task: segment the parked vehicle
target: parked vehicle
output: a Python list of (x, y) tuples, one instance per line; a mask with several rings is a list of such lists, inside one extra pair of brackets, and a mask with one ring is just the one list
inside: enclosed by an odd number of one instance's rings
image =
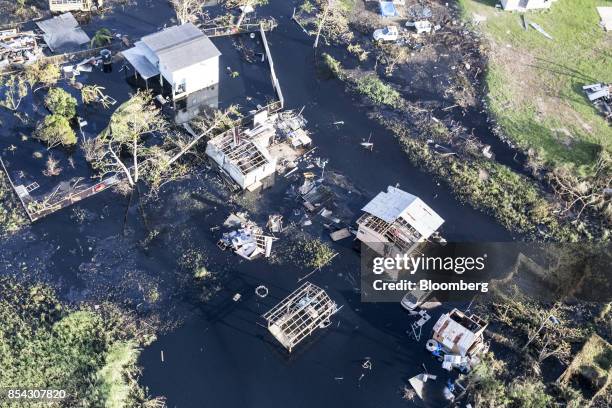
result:
[(374, 41), (396, 41), (399, 37), (399, 32), (397, 26), (388, 26), (383, 28), (375, 30), (373, 34)]
[(406, 293), (401, 301), (402, 308), (403, 307), (410, 312), (415, 312), (416, 308), (420, 306), (428, 297), (431, 293), (431, 291), (412, 290), (413, 291)]
[(425, 20), (421, 20), (423, 21), (406, 22), (406, 27), (412, 27), (416, 30), (417, 34), (425, 33), (429, 34), (432, 30), (432, 25), (429, 21)]

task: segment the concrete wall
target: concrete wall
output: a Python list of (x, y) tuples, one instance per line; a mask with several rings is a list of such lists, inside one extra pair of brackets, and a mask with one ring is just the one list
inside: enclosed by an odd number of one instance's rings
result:
[[(506, 10), (510, 11), (521, 10), (544, 9), (550, 8), (551, 4), (557, 0), (527, 0), (526, 2), (521, 0), (501, 0), (502, 7)], [(522, 7), (521, 8), (522, 3), (527, 3)]]
[(73, 11), (90, 11), (91, 6), (97, 6), (101, 5), (102, 1), (100, 0), (82, 0), (70, 1), (66, 2), (60, 1), (49, 0), (49, 8), (51, 12), (61, 12), (61, 13)]

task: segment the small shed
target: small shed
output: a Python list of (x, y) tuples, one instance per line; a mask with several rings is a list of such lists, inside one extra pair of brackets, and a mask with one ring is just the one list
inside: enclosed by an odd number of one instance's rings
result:
[(409, 253), (421, 243), (425, 241), (438, 230), (444, 221), (439, 215), (419, 198), (411, 194), (389, 185), (386, 191), (379, 194), (361, 209), (365, 214), (357, 221), (358, 227), (357, 238), (379, 254), (385, 256), (393, 254)]
[(504, 10), (511, 11), (525, 11), (539, 9), (546, 9), (550, 8), (553, 2), (558, 0), (501, 0), (501, 4)]
[(483, 337), (483, 333), (487, 326), (486, 322), (477, 316), (473, 314), (469, 316), (457, 309), (454, 309), (450, 312), (442, 315), (433, 327), (433, 339), (437, 341), (446, 352), (456, 354), (462, 357), (478, 355), (484, 348)]
[(268, 331), (290, 352), (298, 344), (311, 334), (318, 328), (327, 327), (331, 322), (331, 317), (339, 310), (336, 304), (323, 289), (309, 282), (306, 282), (262, 316), (267, 322)]
[(43, 38), (45, 42), (53, 52), (66, 52), (73, 51), (80, 48), (84, 44), (88, 44), (91, 40), (89, 36), (79, 27), (79, 24), (72, 14), (68, 12), (52, 18), (35, 23), (43, 33)]

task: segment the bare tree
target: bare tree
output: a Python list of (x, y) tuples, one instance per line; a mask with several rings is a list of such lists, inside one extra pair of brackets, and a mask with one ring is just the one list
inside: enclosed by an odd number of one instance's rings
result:
[(246, 16), (250, 10), (268, 3), (268, 0), (225, 0), (225, 6), (230, 9), (239, 8), (241, 9), (241, 13), (237, 23), (236, 22), (236, 27), (239, 28), (243, 21)]
[(201, 0), (169, 0), (174, 9), (178, 20), (182, 24), (189, 22), (196, 22), (202, 13), (203, 1)]

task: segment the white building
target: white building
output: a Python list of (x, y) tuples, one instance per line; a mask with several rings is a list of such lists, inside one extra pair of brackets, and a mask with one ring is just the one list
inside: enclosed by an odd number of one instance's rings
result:
[(381, 192), (362, 209), (365, 213), (357, 222), (358, 226), (357, 238), (381, 256), (393, 256), (399, 254), (408, 254), (434, 234), (444, 221), (440, 216), (420, 199), (413, 195), (389, 185), (386, 192)]
[(471, 357), (479, 354), (485, 347), (483, 340), (483, 334), (488, 324), (479, 317), (473, 314), (469, 316), (457, 309), (453, 309), (451, 312), (443, 314), (436, 323), (433, 328), (433, 339), (441, 345), (443, 352), (456, 354), (462, 357)]
[(504, 10), (513, 11), (524, 11), (538, 9), (546, 9), (550, 8), (553, 2), (558, 0), (501, 0), (501, 4)]
[(131, 48), (123, 52), (124, 56), (145, 81), (159, 75), (159, 80), (162, 85), (166, 82), (172, 90), (173, 99), (179, 99), (199, 90), (218, 85), (219, 81), (219, 58), (221, 54), (209, 38), (190, 22), (179, 26), (174, 26), (144, 37)]
[(81, 11), (90, 11), (95, 8), (102, 6), (104, 0), (49, 0), (49, 7), (51, 12), (58, 12)]
[(276, 169), (277, 159), (271, 156), (267, 148), (269, 144), (269, 138), (265, 137), (255, 137), (251, 134), (241, 133), (238, 128), (234, 128), (213, 138), (207, 143), (206, 154), (216, 162), (222, 170), (226, 173), (243, 189), (254, 190), (262, 186), (262, 181), (275, 173)]

